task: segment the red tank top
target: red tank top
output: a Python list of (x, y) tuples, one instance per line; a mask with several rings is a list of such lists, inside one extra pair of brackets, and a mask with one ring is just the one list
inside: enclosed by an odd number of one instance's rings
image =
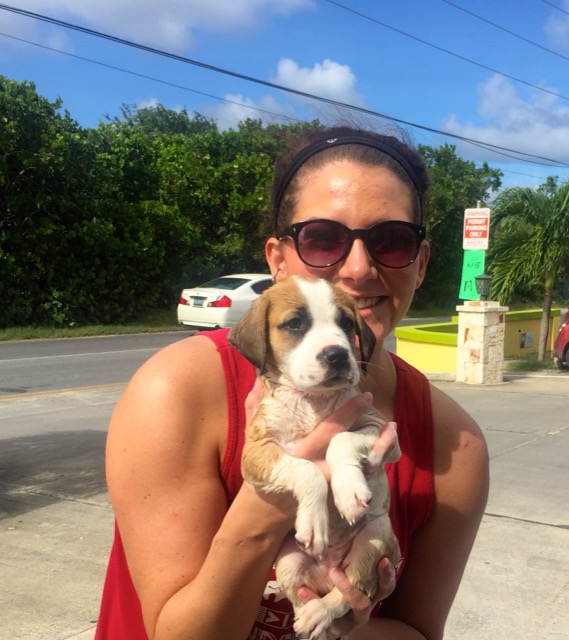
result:
[[(431, 399), (429, 385), (425, 376), (391, 353), (397, 372), (397, 388), (395, 416), (402, 455), (397, 463), (388, 466), (387, 473), (392, 496), (390, 515), (395, 533), (400, 544), (403, 561), (397, 578), (402, 575), (409, 552), (413, 533), (425, 523), (431, 512), (434, 499), (433, 456), (433, 433)], [(256, 373), (254, 367), (227, 343), (227, 329), (202, 334), (214, 342), (221, 359), (225, 376), (228, 411), (228, 436), (226, 450), (220, 472), (229, 503), (233, 500), (241, 485), (240, 462), (245, 426), (244, 402), (254, 383)], [(115, 535), (108, 566), (95, 640), (148, 640), (142, 620), (141, 606), (131, 579), (118, 527), (115, 524)], [(292, 629), (293, 617), (291, 606), (276, 582), (275, 577), (270, 575), (257, 618), (248, 640), (293, 640), (295, 636)]]

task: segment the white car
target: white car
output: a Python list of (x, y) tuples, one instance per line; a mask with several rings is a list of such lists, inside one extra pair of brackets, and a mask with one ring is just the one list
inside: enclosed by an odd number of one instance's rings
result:
[(182, 290), (177, 309), (178, 323), (191, 327), (212, 329), (230, 327), (234, 326), (250, 307), (253, 301), (266, 289), (272, 285), (273, 281), (269, 274), (243, 273), (220, 277), (195, 288)]

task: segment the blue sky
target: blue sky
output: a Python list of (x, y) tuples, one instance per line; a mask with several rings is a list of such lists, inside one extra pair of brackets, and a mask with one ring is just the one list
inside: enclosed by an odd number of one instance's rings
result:
[[(9, 5), (116, 36), (242, 74), (353, 105), (431, 129), (439, 130), (569, 165), (569, 0), (344, 0), (337, 3), (330, 0), (13, 0)], [(340, 110), (283, 92), (2, 10), (0, 10), (0, 73), (12, 79), (34, 81), (39, 93), (52, 100), (61, 97), (65, 108), (83, 127), (95, 126), (107, 116), (119, 116), (122, 104), (148, 106), (158, 103), (173, 109), (184, 108), (216, 119), (222, 129), (233, 126), (245, 116), (280, 122), (317, 118), (329, 123), (345, 115)], [(532, 158), (525, 162), (411, 126), (404, 127), (416, 143), (433, 145), (456, 144), (460, 156), (504, 170), (504, 185), (538, 186), (551, 174), (569, 180), (569, 166), (543, 166), (546, 161)], [(363, 124), (381, 129), (395, 126), (387, 119), (365, 117)]]

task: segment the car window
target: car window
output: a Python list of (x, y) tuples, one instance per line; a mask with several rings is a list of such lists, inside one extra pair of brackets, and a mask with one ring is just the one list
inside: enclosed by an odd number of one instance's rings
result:
[(227, 290), (234, 290), (250, 281), (245, 278), (221, 277), (201, 285), (195, 288), (213, 288)]
[(268, 278), (268, 279), (257, 282), (252, 285), (252, 288), (255, 292), (256, 293), (260, 295), (262, 293), (267, 289), (273, 284), (273, 282), (272, 278)]

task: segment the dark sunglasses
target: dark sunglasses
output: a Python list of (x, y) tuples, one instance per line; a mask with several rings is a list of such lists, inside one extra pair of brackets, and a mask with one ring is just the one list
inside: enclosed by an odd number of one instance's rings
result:
[(413, 263), (417, 256), (421, 242), (426, 236), (425, 226), (409, 222), (396, 220), (380, 222), (366, 229), (352, 229), (339, 222), (327, 219), (312, 219), (291, 224), (282, 231), (280, 238), (292, 237), (299, 257), (308, 266), (318, 268), (330, 267), (338, 263), (348, 255), (355, 239), (358, 238), (362, 240), (371, 258), (382, 266), (397, 269), (403, 268)]

